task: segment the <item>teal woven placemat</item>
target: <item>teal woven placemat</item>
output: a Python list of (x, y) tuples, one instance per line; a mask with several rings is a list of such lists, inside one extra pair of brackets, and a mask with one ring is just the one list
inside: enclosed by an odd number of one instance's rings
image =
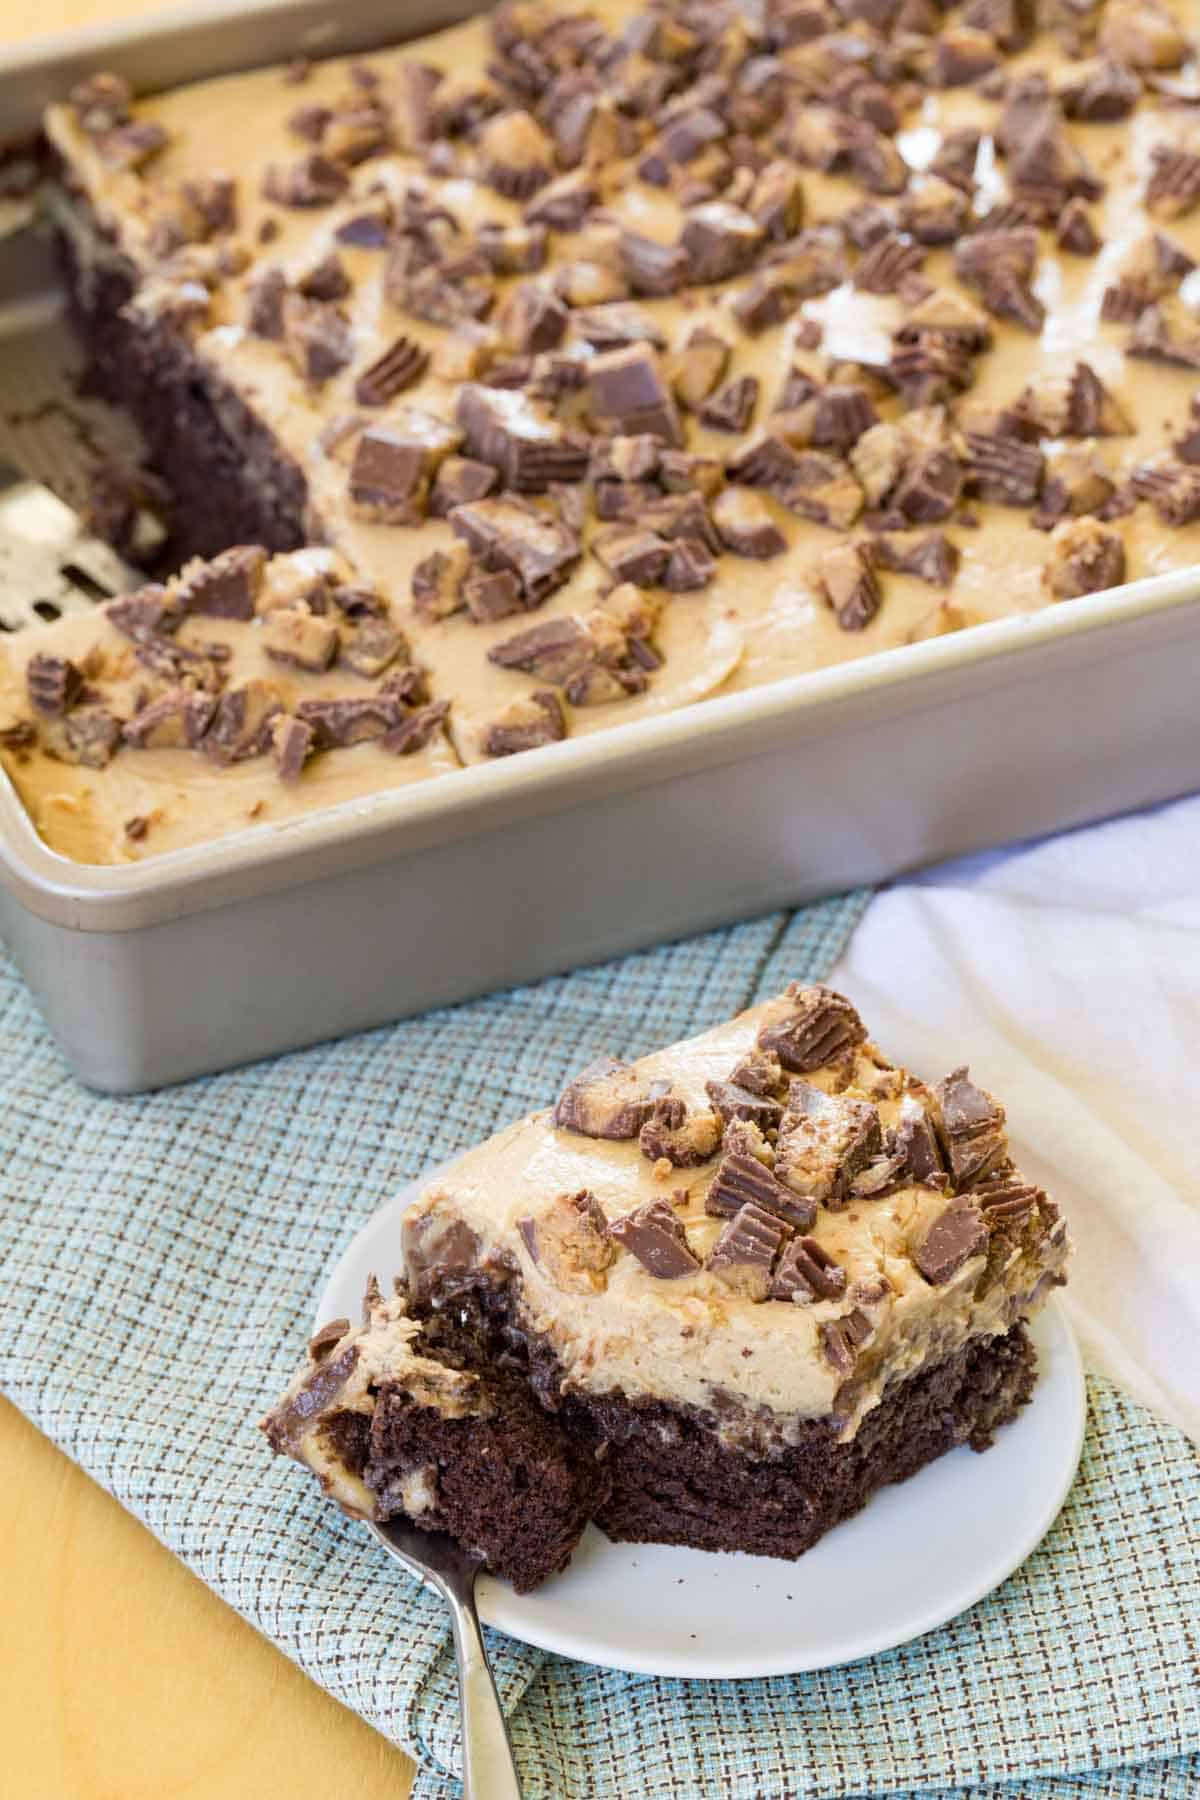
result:
[[(864, 897), (851, 895), (153, 1096), (119, 1100), (83, 1092), (68, 1075), (15, 974), (0, 962), (0, 1303), (0, 1385), (31, 1418), (230, 1603), (331, 1692), (419, 1759), (419, 1800), (452, 1795), (458, 1756), (453, 1664), (440, 1604), (374, 1553), (292, 1465), (270, 1457), (253, 1421), (289, 1375), (308, 1333), (315, 1296), (341, 1250), (382, 1199), (426, 1167), (549, 1098), (567, 1071), (601, 1053), (631, 1055), (707, 1026), (793, 979), (827, 973), (860, 913)], [(565, 1662), (494, 1636), (491, 1645), (530, 1800), (820, 1796), (971, 1792), (972, 1800), (1179, 1800), (1200, 1794), (1195, 1622), (1200, 1613), (1200, 1473), (1187, 1441), (1097, 1382), (1081, 1479), (1050, 1539), (1000, 1592), (939, 1634), (861, 1665), (807, 1677), (734, 1684), (693, 1684), (624, 1676)]]

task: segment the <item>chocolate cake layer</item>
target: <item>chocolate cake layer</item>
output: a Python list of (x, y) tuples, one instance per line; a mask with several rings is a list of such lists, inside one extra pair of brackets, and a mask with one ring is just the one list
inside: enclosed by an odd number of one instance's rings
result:
[(569, 1438), (538, 1406), (527, 1387), (515, 1379), (490, 1376), (485, 1387), (496, 1411), (484, 1420), (439, 1420), (414, 1404), (399, 1387), (383, 1388), (376, 1404), (363, 1480), (376, 1494), (380, 1520), (404, 1515), (423, 1528), (445, 1533), (462, 1546), (481, 1555), (489, 1569), (523, 1593), (565, 1568), (589, 1519), (595, 1515), (610, 1485), (607, 1471), (597, 1463), (586, 1440)]
[(703, 1421), (663, 1403), (632, 1405), (615, 1396), (598, 1399), (573, 1396), (564, 1405), (567, 1427), (584, 1440), (604, 1444), (612, 1496), (595, 1511), (595, 1521), (612, 1539), (674, 1544), (788, 1558), (798, 1557), (838, 1523), (859, 1511), (879, 1488), (904, 1480), (960, 1444), (982, 1451), (1033, 1394), (1037, 1358), (1022, 1324), (1003, 1337), (969, 1344), (951, 1358), (891, 1387), (851, 1440), (843, 1442), (827, 1422), (810, 1421), (796, 1443), (775, 1456), (752, 1458), (722, 1442), (715, 1418)]
[(232, 545), (250, 542), (278, 551), (296, 549), (313, 538), (305, 517), (307, 486), (303, 473), (237, 393), (196, 364), (187, 339), (164, 323), (134, 319), (125, 310), (138, 285), (133, 269), (124, 274), (117, 267), (83, 270), (77, 239), (60, 231), (56, 240), (73, 322), (88, 357), (88, 378), (95, 391), (133, 415), (146, 440), (154, 467), (166, 479), (172, 500), (167, 558), (173, 568), (194, 556), (211, 557)]

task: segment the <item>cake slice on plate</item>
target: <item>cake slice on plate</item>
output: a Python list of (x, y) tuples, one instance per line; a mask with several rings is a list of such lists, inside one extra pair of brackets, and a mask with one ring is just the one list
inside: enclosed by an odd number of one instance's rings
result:
[[(871, 1041), (852, 1003), (823, 986), (795, 986), (716, 1029), (635, 1062), (596, 1061), (565, 1086), (554, 1108), (513, 1125), (460, 1158), (428, 1186), (405, 1218), (403, 1284), (395, 1301), (371, 1300), (369, 1325), (323, 1345), (266, 1424), (273, 1443), (310, 1463), (344, 1506), (379, 1518), (401, 1511), (478, 1545), (500, 1573), (520, 1562), (522, 1586), (561, 1566), (589, 1515), (612, 1537), (795, 1557), (873, 1494), (963, 1442), (982, 1450), (1031, 1395), (1036, 1369), (1025, 1322), (1063, 1275), (1069, 1240), (1055, 1204), (1012, 1165), (1003, 1107), (960, 1067), (931, 1087), (890, 1061)], [(531, 1512), (525, 1465), (511, 1455), (491, 1482), (462, 1481), (458, 1457), (474, 1465), (505, 1422), (519, 1418), (540, 1470), (539, 1514)], [(464, 1484), (477, 1502), (468, 1529), (447, 1497)], [(491, 1383), (508, 1396), (498, 1415)], [(489, 1551), (488, 1529), (508, 1547)]]

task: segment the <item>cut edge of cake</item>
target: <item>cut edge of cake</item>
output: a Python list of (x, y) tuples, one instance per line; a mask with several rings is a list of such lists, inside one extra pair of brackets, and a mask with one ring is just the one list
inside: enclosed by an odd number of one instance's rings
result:
[(605, 1502), (608, 1476), (584, 1445), (561, 1432), (519, 1376), (480, 1361), (477, 1343), (440, 1314), (417, 1316), (401, 1281), (387, 1299), (372, 1278), (358, 1327), (345, 1318), (331, 1321), (311, 1339), (307, 1358), (280, 1401), (259, 1423), (273, 1449), (303, 1463), (347, 1516), (381, 1522), (401, 1516), (422, 1529), (445, 1533), (521, 1593), (565, 1567), (591, 1515)]

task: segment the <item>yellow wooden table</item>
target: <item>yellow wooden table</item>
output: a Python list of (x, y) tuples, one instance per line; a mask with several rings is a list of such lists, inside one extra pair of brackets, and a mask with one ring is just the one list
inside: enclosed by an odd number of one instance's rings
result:
[[(5, 1800), (265, 1800), (306, 1800), (353, 1794), (359, 1800), (403, 1800), (410, 1790), (412, 1765), (353, 1715), (336, 1704), (226, 1607), (111, 1499), (0, 1398), (0, 1795)], [(125, 15), (150, 14), (156, 0), (0, 0), (0, 50), (22, 36)]]

